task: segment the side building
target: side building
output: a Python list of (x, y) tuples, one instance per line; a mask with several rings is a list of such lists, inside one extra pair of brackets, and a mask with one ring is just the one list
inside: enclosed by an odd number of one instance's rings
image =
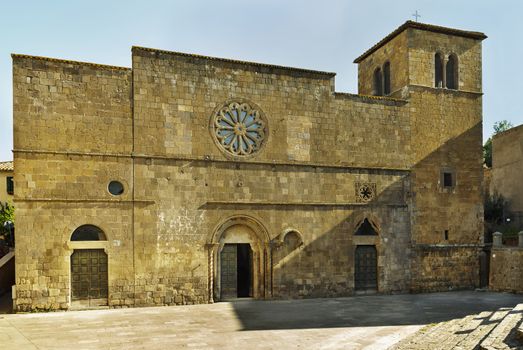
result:
[(512, 221), (513, 224), (523, 229), (523, 188), (521, 178), (523, 171), (523, 125), (519, 125), (503, 132), (494, 135), (492, 142), (492, 179), (490, 189), (492, 194), (495, 193), (501, 194), (508, 202), (508, 207), (504, 216)]
[(13, 203), (14, 187), (14, 176), (13, 161), (4, 161), (0, 163), (0, 203), (4, 204), (6, 203), (11, 204)]
[(478, 286), (483, 233), (481, 43), (485, 34), (408, 21), (355, 60), (359, 67), (359, 95), (334, 91), (334, 73), (216, 58), (138, 47), (132, 48), (132, 69), (23, 55), (13, 55), (15, 201), (17, 208), (16, 285), (13, 295), (16, 311), (41, 310), (108, 305), (112, 307), (205, 303), (239, 297), (270, 298), (330, 297), (372, 292), (384, 293), (437, 291)]

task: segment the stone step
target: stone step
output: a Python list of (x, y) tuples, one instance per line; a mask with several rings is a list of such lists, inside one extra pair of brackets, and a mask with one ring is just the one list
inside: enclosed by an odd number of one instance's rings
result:
[(467, 316), (461, 319), (456, 319), (449, 321), (427, 326), (422, 329), (412, 336), (402, 341), (390, 349), (397, 350), (424, 349), (439, 350), (437, 349), (446, 350), (450, 349), (461, 350), (474, 350), (479, 348), (479, 346), (498, 325), (504, 321), (505, 317), (509, 315), (512, 309), (508, 308), (501, 308), (494, 312), (490, 311), (486, 311), (479, 314)]
[(522, 345), (523, 343), (523, 320), (522, 320), (519, 325), (516, 332), (516, 338)]
[(469, 322), (473, 318), (478, 315), (471, 315), (461, 319), (456, 319), (426, 326), (412, 336), (402, 341), (391, 348), (395, 350), (428, 349), (449, 349), (449, 344), (458, 342), (460, 340), (455, 340), (449, 339), (449, 333), (451, 329), (459, 330), (463, 328), (465, 324)]
[[(499, 315), (505, 311), (499, 311), (498, 309), (496, 317), (495, 312), (485, 311), (475, 316), (460, 332), (466, 334), (464, 338), (459, 341), (455, 346), (455, 350), (462, 350), (473, 349), (477, 348), (482, 340), (487, 336), (490, 331), (494, 328), (495, 324), (492, 324), (488, 321), (494, 316), (497, 318), (503, 315)], [(505, 314), (509, 312), (507, 309)]]
[(485, 350), (523, 349), (523, 344), (518, 341), (516, 337), (517, 329), (523, 319), (523, 304), (519, 304), (508, 312), (508, 314), (503, 318), (480, 344), (480, 349)]
[(508, 315), (511, 310), (510, 308), (502, 308), (493, 313), (491, 312), (484, 312), (478, 315), (478, 319), (479, 323), (475, 329), (461, 342), (456, 346), (456, 350), (475, 349), (479, 349), (480, 344), (504, 318)]

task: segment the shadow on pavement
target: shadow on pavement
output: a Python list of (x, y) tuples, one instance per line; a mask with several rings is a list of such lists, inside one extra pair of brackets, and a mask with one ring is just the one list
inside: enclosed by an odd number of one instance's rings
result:
[(465, 292), (454, 292), (423, 294), (361, 296), (342, 298), (268, 301), (244, 300), (240, 299), (231, 303), (244, 330), (271, 330), (344, 327), (364, 327), (385, 326), (418, 325), (442, 322), (486, 311), (495, 311), (501, 308), (507, 307), (511, 308), (518, 304), (523, 302), (523, 295), (467, 291)]

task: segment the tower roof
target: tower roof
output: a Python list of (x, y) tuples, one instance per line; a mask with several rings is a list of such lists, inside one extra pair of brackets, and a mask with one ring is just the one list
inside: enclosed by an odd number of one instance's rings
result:
[(433, 32), (458, 36), (479, 40), (483, 40), (487, 38), (485, 34), (481, 32), (469, 31), (445, 27), (422, 23), (408, 20), (410, 21), (407, 21), (395, 30), (389, 34), (380, 41), (354, 60), (354, 63), (359, 63), (375, 51), (384, 45), (405, 30), (411, 28)]

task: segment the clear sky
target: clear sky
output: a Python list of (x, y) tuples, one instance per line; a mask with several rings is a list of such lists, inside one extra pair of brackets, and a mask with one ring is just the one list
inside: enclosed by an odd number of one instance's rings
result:
[(523, 1), (448, 0), (362, 1), (344, 0), (207, 0), (167, 1), (153, 0), (133, 1), (91, 0), (87, 1), (29, 0), (20, 1), (0, 0), (0, 160), (12, 160), (12, 82), (11, 53), (20, 53), (124, 66), (131, 66), (131, 45), (145, 46), (162, 49), (336, 72), (336, 91), (357, 93), (357, 67), (352, 60), (408, 19), (412, 20), (414, 11), (418, 10), (421, 22), (483, 32), (489, 36), (483, 43), (484, 138), (490, 136), (494, 121), (506, 119), (516, 125), (523, 124), (523, 71), (522, 67)]

